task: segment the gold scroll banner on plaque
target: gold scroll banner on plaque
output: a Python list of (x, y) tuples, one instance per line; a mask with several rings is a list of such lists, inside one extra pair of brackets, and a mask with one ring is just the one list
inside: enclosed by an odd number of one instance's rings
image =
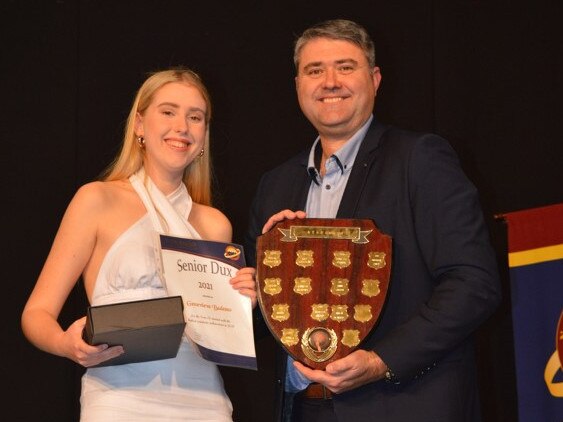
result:
[(277, 224), (268, 232), (257, 238), (257, 277), (259, 305), (269, 328), (273, 335), (293, 358), (313, 368), (322, 369), (330, 362), (343, 357), (355, 350), (376, 326), (387, 297), (391, 268), (391, 238), (380, 231), (372, 220), (362, 219), (308, 219), (286, 220)]

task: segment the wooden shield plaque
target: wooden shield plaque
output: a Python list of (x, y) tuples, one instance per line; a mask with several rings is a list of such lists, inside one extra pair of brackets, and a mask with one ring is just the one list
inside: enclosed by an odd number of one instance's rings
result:
[(316, 369), (324, 369), (328, 363), (346, 356), (357, 348), (377, 324), (387, 296), (391, 267), (391, 237), (380, 232), (372, 220), (360, 219), (307, 219), (283, 220), (257, 239), (257, 271), (256, 275), (259, 305), (270, 331), (286, 351), (296, 360)]

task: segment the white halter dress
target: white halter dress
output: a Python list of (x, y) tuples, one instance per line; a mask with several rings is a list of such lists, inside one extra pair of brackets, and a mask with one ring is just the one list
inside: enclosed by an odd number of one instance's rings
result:
[[(81, 422), (117, 421), (232, 421), (232, 405), (224, 389), (223, 381), (216, 365), (201, 358), (190, 340), (184, 335), (177, 358), (88, 369), (82, 378), (81, 403)], [(163, 297), (167, 295), (157, 264), (158, 253), (155, 248), (154, 235), (155, 230), (173, 235), (195, 238), (202, 238), (188, 222), (192, 201), (184, 184), (166, 198), (142, 171), (130, 177), (131, 183), (145, 204), (148, 213), (123, 233), (109, 249), (100, 268), (93, 292), (92, 305), (98, 305)]]

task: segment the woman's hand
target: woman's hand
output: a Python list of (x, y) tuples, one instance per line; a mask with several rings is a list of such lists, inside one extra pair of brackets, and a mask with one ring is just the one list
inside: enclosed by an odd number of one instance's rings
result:
[(82, 334), (86, 321), (86, 316), (72, 323), (67, 330), (62, 333), (61, 338), (61, 342), (64, 356), (85, 367), (90, 367), (118, 356), (124, 353), (123, 346), (114, 346), (110, 347), (106, 344), (93, 346), (86, 343), (82, 338)]
[(255, 269), (251, 267), (244, 267), (237, 271), (234, 277), (230, 279), (230, 283), (234, 289), (240, 291), (238, 292), (244, 295), (250, 297), (252, 304), (252, 308), (255, 308), (257, 301), (256, 287), (255, 276)]
[(292, 220), (296, 218), (305, 218), (307, 214), (303, 211), (297, 210), (299, 211), (294, 211), (287, 209), (279, 212), (271, 216), (268, 220), (264, 226), (262, 230), (262, 234), (268, 231), (277, 223), (286, 219)]

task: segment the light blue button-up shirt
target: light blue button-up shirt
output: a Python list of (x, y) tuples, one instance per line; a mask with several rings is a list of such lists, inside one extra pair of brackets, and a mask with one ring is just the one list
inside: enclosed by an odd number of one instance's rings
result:
[[(335, 218), (351, 171), (360, 146), (373, 119), (373, 114), (366, 122), (341, 148), (328, 158), (325, 164), (325, 174), (323, 178), (314, 162), (320, 163), (320, 138), (316, 139), (310, 151), (307, 170), (312, 179), (309, 191), (305, 210), (308, 218)], [(285, 390), (293, 393), (306, 389), (310, 381), (301, 375), (292, 365), (293, 359), (288, 355)]]

